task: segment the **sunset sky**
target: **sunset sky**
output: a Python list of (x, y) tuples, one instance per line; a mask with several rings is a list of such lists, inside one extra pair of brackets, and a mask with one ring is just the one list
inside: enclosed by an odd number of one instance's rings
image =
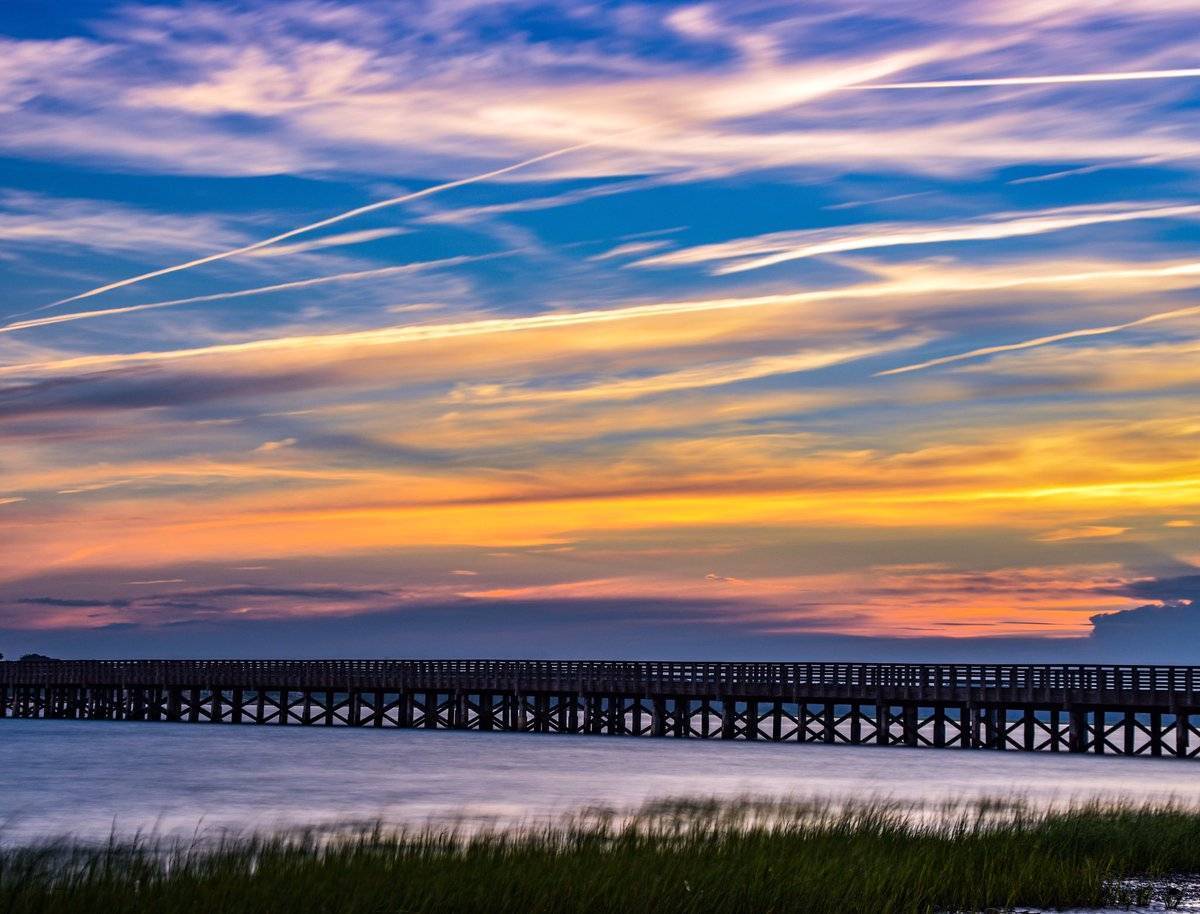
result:
[(0, 6), (0, 651), (82, 656), (602, 656), (1200, 661), (1200, 187), (1200, 7), (1190, 0), (1003, 0), (691, 4), (440, 2), (53, 3), (8, 0)]

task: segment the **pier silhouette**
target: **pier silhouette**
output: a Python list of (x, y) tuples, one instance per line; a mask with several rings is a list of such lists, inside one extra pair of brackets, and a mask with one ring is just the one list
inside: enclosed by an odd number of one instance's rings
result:
[(212, 660), (38, 661), (0, 662), (0, 716), (22, 718), (318, 726), (380, 727), (805, 742), (837, 744), (1115, 754), (1200, 758), (1200, 666), (924, 664), (805, 662), (736, 663), (712, 662), (499, 660)]

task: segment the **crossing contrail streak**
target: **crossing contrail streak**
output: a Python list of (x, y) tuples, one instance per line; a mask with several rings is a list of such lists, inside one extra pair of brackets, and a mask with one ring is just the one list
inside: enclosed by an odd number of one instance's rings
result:
[[(0, 377), (37, 373), (99, 370), (134, 364), (170, 363), (198, 358), (298, 350), (310, 353), (338, 348), (419, 343), (440, 340), (546, 330), (688, 314), (822, 303), (832, 300), (868, 300), (975, 291), (997, 291), (1027, 287), (1136, 281), (1145, 279), (1200, 276), (1200, 261), (1162, 266), (1010, 278), (969, 277), (892, 282), (738, 298), (663, 302), (608, 309), (471, 320), (445, 324), (397, 325), (366, 330), (262, 339), (174, 350), (88, 355), (0, 366)], [(1142, 324), (1183, 315), (1179, 312), (1167, 312), (1139, 320)], [(912, 366), (887, 372), (894, 374), (919, 367)]]
[(1142, 318), (1120, 324), (1080, 329), (1044, 336), (1014, 343), (983, 347), (957, 354), (878, 372), (874, 376), (886, 376), (912, 372), (943, 365), (1009, 352), (1031, 349), (1069, 340), (1110, 334), (1158, 322), (1200, 315), (1200, 305), (1152, 314)]
[[(602, 144), (603, 140), (593, 140), (564, 147), (480, 174), (436, 185), (355, 208), (278, 234), (253, 243), (108, 283), (36, 308), (35, 312), (92, 297), (152, 279), (263, 249), (282, 241), (372, 212), (429, 196), (448, 190), (497, 177), (586, 148)], [(967, 79), (885, 83), (864, 83), (841, 87), (843, 91), (927, 89), (990, 86), (1058, 84), (1200, 77), (1200, 68), (1183, 69)], [(643, 128), (623, 132), (632, 133)]]
[(1077, 74), (1003, 77), (885, 83), (866, 83), (843, 87), (843, 91), (848, 90), (895, 90), (1003, 86), (1040, 85), (1187, 78), (1200, 77), (1200, 67), (1179, 69)]
[(246, 297), (310, 287), (325, 284), (418, 272), (508, 256), (516, 252), (506, 251), (483, 255), (460, 256), (429, 261), (420, 261), (401, 265), (335, 274), (247, 289), (229, 291), (135, 305), (85, 311), (15, 321), (0, 326), (0, 334), (9, 333), (75, 321), (128, 314), (179, 306)]
[(448, 190), (498, 177), (579, 150), (598, 145), (603, 141), (596, 140), (561, 148), (488, 172), (436, 185), (355, 208), (309, 224), (295, 228), (253, 243), (106, 284), (34, 309), (42, 310), (95, 296), (147, 280), (255, 251), (308, 232), (324, 228), (375, 211), (432, 195)]

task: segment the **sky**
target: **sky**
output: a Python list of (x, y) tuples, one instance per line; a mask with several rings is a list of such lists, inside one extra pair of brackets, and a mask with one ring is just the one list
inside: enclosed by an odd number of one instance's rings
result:
[(467, 656), (1200, 662), (1200, 10), (1192, 0), (720, 3), (256, 0), (169, 3), (8, 1), (0, 6), (0, 652), (73, 656)]

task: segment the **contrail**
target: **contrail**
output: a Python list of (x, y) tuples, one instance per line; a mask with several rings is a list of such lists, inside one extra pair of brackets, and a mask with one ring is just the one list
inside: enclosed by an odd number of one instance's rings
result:
[[(34, 309), (42, 310), (91, 297), (151, 279), (255, 251), (299, 235), (333, 225), (364, 214), (436, 194), (448, 190), (497, 177), (582, 149), (598, 145), (608, 140), (593, 140), (564, 147), (480, 174), (436, 185), (355, 208), (256, 242), (106, 284)], [(967, 79), (916, 82), (868, 83), (839, 87), (843, 91), (922, 89), (989, 86), (1055, 84), (1200, 77), (1200, 68), (1185, 69)], [(623, 133), (632, 133), (645, 128), (635, 128)]]
[(1200, 77), (1200, 68), (1079, 74), (983, 78), (889, 83), (867, 83), (843, 87), (843, 91), (852, 90), (892, 90), (1003, 86), (1039, 85), (1125, 81)]
[(966, 352), (878, 372), (874, 376), (885, 376), (911, 372), (933, 367), (1002, 353), (1035, 348), (1073, 339), (1106, 335), (1158, 322), (1200, 315), (1200, 305), (1186, 308), (1152, 314), (1139, 319), (1119, 324), (1073, 330), (1013, 343), (979, 348)]
[(839, 236), (831, 237), (831, 230), (783, 232), (683, 249), (637, 260), (635, 266), (654, 266), (699, 263), (716, 260), (734, 261), (713, 270), (714, 275), (724, 275), (757, 269), (788, 261), (850, 251), (939, 243), (1002, 239), (1042, 234), (1095, 225), (1139, 220), (1177, 218), (1200, 214), (1200, 204), (1186, 204), (1103, 210), (1093, 207), (1063, 208), (1005, 215), (1009, 218), (925, 227), (910, 223), (869, 225), (867, 231), (848, 229)]
[(309, 353), (341, 347), (410, 344), (439, 340), (554, 329), (674, 315), (822, 303), (832, 300), (871, 300), (902, 296), (973, 291), (995, 291), (1029, 286), (1070, 284), (1180, 276), (1200, 276), (1200, 261), (1164, 266), (1025, 277), (941, 279), (930, 281), (906, 281), (739, 298), (663, 302), (618, 308), (463, 321), (458, 323), (397, 325), (365, 330), (316, 335), (270, 338), (174, 350), (77, 356), (63, 359), (0, 366), (0, 376), (20, 375), (36, 372), (102, 369), (131, 364), (167, 363), (195, 358), (300, 349)]
[(258, 250), (299, 235), (326, 227), (361, 215), (463, 186), (491, 179), (582, 149), (598, 145), (603, 141), (595, 140), (562, 148), (484, 173), (436, 185), (355, 208), (315, 222), (289, 230), (257, 242), (106, 284), (34, 309), (42, 310), (90, 297), (147, 280)]
[(11, 322), (0, 326), (0, 334), (81, 320), (127, 314), (178, 306), (253, 296), (308, 287), (330, 283), (417, 272), (513, 255), (517, 251), (504, 251), (483, 255), (459, 256), (429, 261), (421, 261), (401, 265), (335, 274), (265, 286), (134, 305), (70, 313)]
[(904, 349), (911, 349), (928, 342), (929, 336), (909, 336), (878, 344), (825, 350), (809, 349), (787, 354), (721, 362), (636, 378), (624, 378), (583, 386), (563, 388), (535, 388), (486, 386), (479, 388), (468, 386), (458, 388), (447, 397), (448, 402), (481, 404), (575, 401), (631, 400), (657, 393), (715, 387), (777, 375), (811, 371)]

